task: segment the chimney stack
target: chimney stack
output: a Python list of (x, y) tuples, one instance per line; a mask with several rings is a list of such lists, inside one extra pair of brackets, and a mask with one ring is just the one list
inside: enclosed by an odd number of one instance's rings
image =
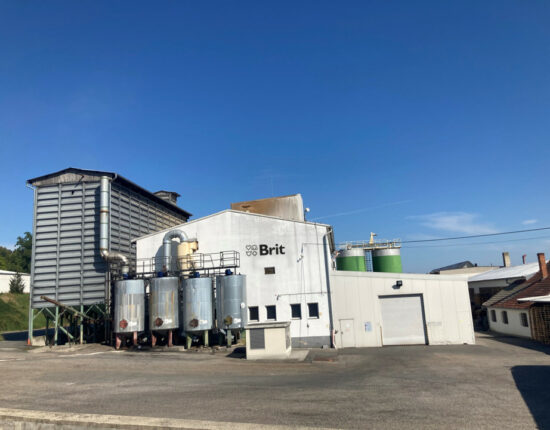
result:
[(503, 263), (503, 267), (510, 267), (511, 265), (510, 255), (509, 252), (504, 252), (502, 253)]
[(537, 255), (539, 264), (539, 268), (541, 273), (541, 278), (544, 279), (548, 277), (548, 270), (545, 258), (545, 254), (543, 253), (538, 253)]

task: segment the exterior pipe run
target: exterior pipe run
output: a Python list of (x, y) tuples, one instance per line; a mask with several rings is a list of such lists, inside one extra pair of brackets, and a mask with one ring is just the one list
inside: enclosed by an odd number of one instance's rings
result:
[(182, 243), (188, 240), (187, 235), (183, 232), (179, 230), (171, 230), (166, 233), (163, 239), (163, 259), (164, 259), (163, 263), (166, 270), (169, 271), (171, 267), (171, 245), (172, 239), (178, 238), (181, 244)]
[(121, 266), (121, 273), (124, 275), (128, 275), (129, 270), (129, 266), (127, 257), (120, 253), (109, 251), (109, 213), (110, 191), (110, 180), (108, 176), (102, 176), (100, 183), (100, 246), (99, 244), (100, 254), (107, 263), (120, 262)]

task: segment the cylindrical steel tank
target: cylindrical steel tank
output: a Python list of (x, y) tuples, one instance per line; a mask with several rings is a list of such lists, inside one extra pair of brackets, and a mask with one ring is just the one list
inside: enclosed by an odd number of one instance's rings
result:
[(402, 265), (400, 252), (400, 248), (388, 248), (384, 249), (377, 249), (372, 251), (372, 255), (373, 271), (376, 272), (402, 273)]
[(216, 278), (216, 312), (218, 328), (227, 329), (238, 329), (243, 328), (247, 323), (246, 292), (246, 275), (228, 275), (226, 276), (220, 276)]
[(189, 332), (195, 332), (209, 330), (213, 328), (213, 297), (212, 278), (206, 277), (201, 278), (188, 278), (183, 280), (182, 285), (182, 320), (180, 325), (182, 333)]
[(162, 278), (152, 278), (150, 286), (149, 313), (149, 328), (152, 330), (171, 330), (179, 327), (179, 277), (164, 277)]
[(363, 272), (367, 271), (366, 265), (365, 254), (364, 249), (360, 248), (353, 248), (349, 249), (344, 249), (340, 250), (336, 259), (336, 264), (337, 270), (350, 271), (359, 271)]
[(113, 331), (116, 333), (129, 333), (143, 331), (145, 328), (145, 284), (144, 280), (139, 279), (137, 280), (120, 280), (115, 283), (114, 300), (114, 318)]

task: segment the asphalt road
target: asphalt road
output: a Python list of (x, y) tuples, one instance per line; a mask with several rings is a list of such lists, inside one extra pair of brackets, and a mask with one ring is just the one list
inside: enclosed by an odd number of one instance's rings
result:
[(312, 351), (305, 362), (253, 362), (227, 356), (228, 352), (206, 353), (154, 351), (118, 352), (100, 345), (87, 345), (73, 350), (41, 348), (30, 351), (16, 342), (0, 342), (0, 368), (3, 378), (0, 400), (1, 407), (47, 411), (159, 417), (281, 425), (338, 428), (535, 428), (550, 429), (550, 348), (530, 342), (481, 335), (474, 346), (419, 346), (354, 349), (339, 351)]

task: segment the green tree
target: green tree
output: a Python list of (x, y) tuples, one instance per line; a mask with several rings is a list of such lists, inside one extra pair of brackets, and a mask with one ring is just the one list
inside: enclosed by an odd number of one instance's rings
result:
[(9, 284), (9, 292), (11, 293), (20, 294), (24, 292), (24, 288), (25, 286), (24, 284), (20, 273), (16, 272), (10, 279)]
[(26, 273), (30, 273), (31, 260), (32, 250), (32, 234), (29, 232), (25, 232), (22, 238), (18, 236), (15, 249), (12, 255), (13, 260), (12, 263), (14, 267), (10, 270), (16, 271), (20, 271)]
[(30, 272), (32, 249), (32, 234), (25, 231), (24, 235), (17, 238), (16, 246), (13, 251), (7, 248), (0, 246), (0, 270), (4, 270), (28, 273)]

